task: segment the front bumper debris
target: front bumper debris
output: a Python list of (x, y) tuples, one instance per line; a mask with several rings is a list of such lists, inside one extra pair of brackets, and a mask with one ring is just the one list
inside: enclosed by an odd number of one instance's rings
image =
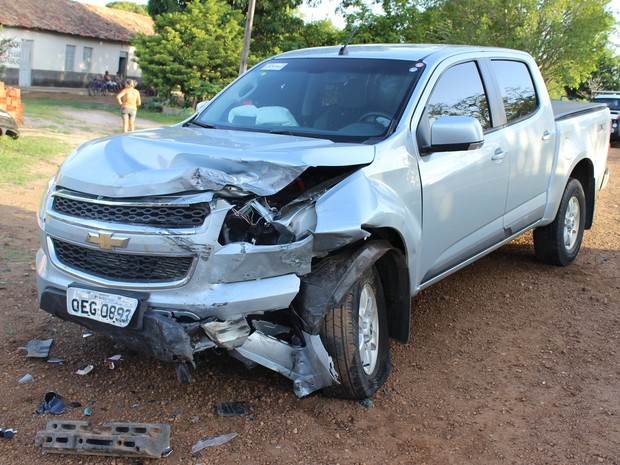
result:
[(312, 335), (302, 330), (294, 341), (288, 341), (277, 337), (294, 329), (288, 326), (274, 324), (256, 314), (250, 324), (245, 317), (221, 321), (215, 319), (199, 322), (181, 323), (163, 313), (146, 309), (141, 315), (141, 324), (123, 328), (71, 315), (66, 311), (66, 293), (60, 289), (46, 288), (42, 293), (40, 303), (42, 309), (61, 319), (74, 322), (94, 331), (105, 335), (131, 349), (152, 355), (161, 360), (174, 363), (183, 370), (179, 380), (191, 380), (191, 375), (183, 368), (187, 362), (195, 367), (195, 354), (210, 349), (223, 349), (250, 367), (258, 363), (293, 380), (293, 390), (297, 396), (302, 397), (339, 381), (331, 359), (318, 335)]
[(37, 432), (35, 438), (35, 445), (42, 447), (43, 452), (50, 453), (114, 456), (152, 458), (159, 458), (167, 456), (171, 451), (169, 444), (170, 436), (170, 426), (163, 424), (131, 423), (105, 423), (95, 429), (86, 421), (54, 421), (49, 421), (45, 430)]

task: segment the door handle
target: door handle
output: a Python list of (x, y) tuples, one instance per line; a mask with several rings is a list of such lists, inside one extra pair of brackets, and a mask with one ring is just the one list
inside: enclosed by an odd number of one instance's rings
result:
[(551, 139), (552, 134), (551, 133), (551, 132), (547, 130), (543, 133), (542, 140), (545, 142), (549, 142)]
[(494, 161), (498, 163), (502, 161), (505, 158), (506, 154), (507, 153), (500, 148), (497, 148), (495, 152), (491, 158)]

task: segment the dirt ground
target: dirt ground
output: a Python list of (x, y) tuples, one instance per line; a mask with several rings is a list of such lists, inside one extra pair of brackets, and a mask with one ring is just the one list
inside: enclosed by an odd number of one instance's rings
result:
[[(582, 250), (576, 262), (564, 269), (537, 263), (529, 234), (426, 290), (414, 299), (411, 341), (405, 345), (391, 343), (393, 370), (385, 386), (372, 398), (373, 406), (323, 397), (319, 392), (302, 399), (295, 398), (290, 380), (261, 367), (249, 371), (230, 357), (219, 357), (193, 371), (193, 384), (178, 385), (173, 366), (127, 351), (98, 335), (85, 338), (80, 327), (60, 321), (38, 309), (34, 257), (38, 246), (36, 210), (46, 182), (37, 182), (24, 188), (0, 188), (0, 369), (0, 427), (19, 430), (13, 439), (0, 439), (0, 464), (423, 464), (620, 464), (620, 148), (612, 148), (608, 163), (612, 172), (609, 187), (600, 194), (594, 228), (586, 233)], [(163, 423), (170, 425), (172, 453), (168, 458), (154, 459), (45, 455), (34, 444), (35, 432), (43, 430), (49, 420), (67, 420)], [(97, 112), (67, 113), (65, 137), (75, 143), (119, 129), (120, 118)], [(81, 403), (58, 417), (34, 413), (49, 390), (60, 394), (65, 403)], [(63, 359), (62, 364), (27, 357), (23, 348), (30, 340), (54, 339), (49, 357)], [(250, 409), (247, 415), (220, 418), (214, 412), (216, 402), (245, 401)], [(230, 442), (192, 454), (191, 448), (198, 440), (234, 432), (239, 434)], [(23, 134), (50, 134), (50, 122), (27, 120)], [(123, 357), (112, 370), (105, 359), (118, 353)], [(75, 372), (93, 363), (94, 371), (83, 377)], [(26, 373), (34, 377), (33, 383), (17, 384)], [(53, 174), (53, 164), (38, 168)], [(138, 117), (138, 129), (150, 124)], [(92, 416), (84, 416), (85, 407), (91, 408)]]

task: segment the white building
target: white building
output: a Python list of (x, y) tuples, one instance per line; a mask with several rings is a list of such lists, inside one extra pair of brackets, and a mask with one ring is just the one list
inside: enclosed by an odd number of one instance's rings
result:
[(106, 70), (111, 74), (139, 80), (142, 72), (134, 61), (134, 48), (129, 41), (138, 33), (153, 34), (153, 22), (151, 18), (127, 11), (79, 3), (71, 0), (0, 0), (0, 38), (12, 38), (16, 45), (0, 57), (0, 79), (9, 85), (82, 87), (96, 75), (103, 75)]

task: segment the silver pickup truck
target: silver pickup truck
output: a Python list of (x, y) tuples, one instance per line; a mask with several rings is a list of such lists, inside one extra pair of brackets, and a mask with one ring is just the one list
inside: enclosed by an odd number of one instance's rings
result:
[(259, 363), (290, 378), (299, 397), (321, 389), (330, 395), (361, 399), (371, 396), (385, 382), (390, 370), (389, 338), (405, 343), (410, 335), (411, 296), (533, 228), (536, 257), (552, 265), (569, 265), (579, 252), (584, 230), (592, 226), (597, 193), (606, 185), (610, 114), (605, 105), (577, 104), (552, 105), (537, 66), (528, 54), (506, 49), (428, 45), (371, 45), (309, 49), (282, 54), (260, 63), (232, 83), (191, 118), (175, 126), (98, 139), (84, 144), (69, 156), (50, 183), (38, 215), (42, 245), (36, 258), (40, 307), (51, 314), (106, 335), (128, 347), (175, 364), (179, 381), (191, 382), (191, 366), (213, 354), (228, 354), (251, 367)]

